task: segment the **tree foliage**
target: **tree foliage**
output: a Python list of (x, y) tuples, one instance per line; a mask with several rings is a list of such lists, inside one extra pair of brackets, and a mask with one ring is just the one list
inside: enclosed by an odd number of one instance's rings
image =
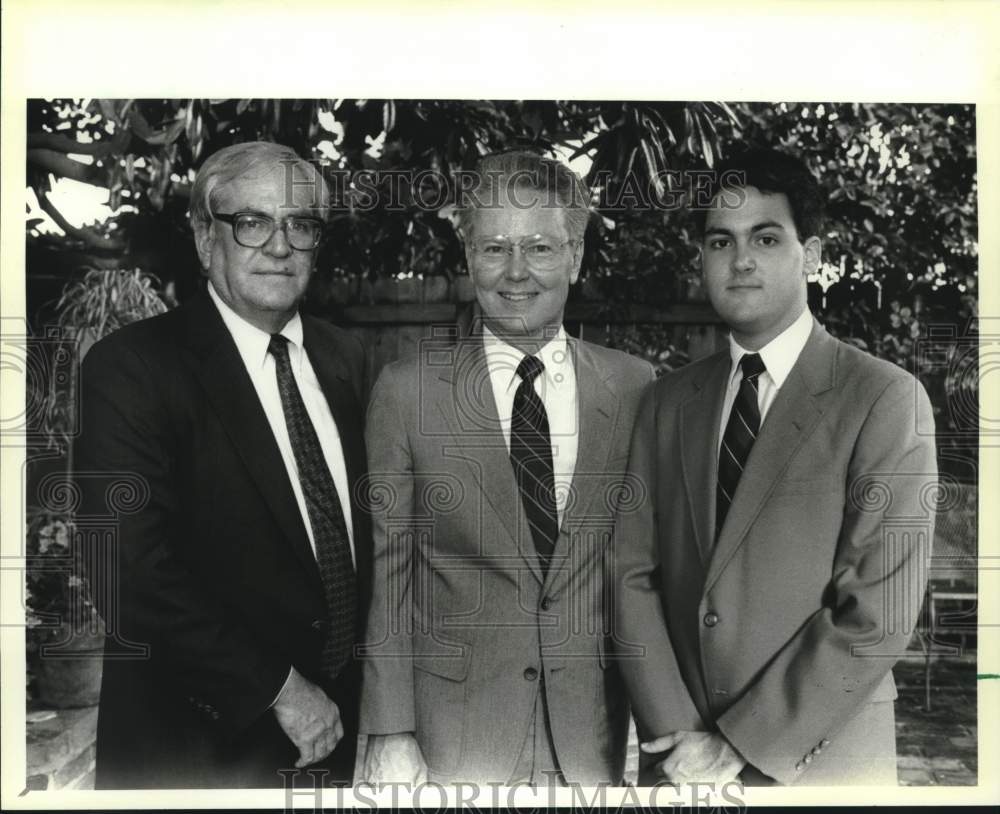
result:
[[(973, 438), (978, 425), (975, 318), (978, 289), (975, 109), (970, 105), (577, 101), (123, 99), (97, 100), (50, 99), (28, 102), (27, 182), (42, 209), (60, 226), (65, 236), (41, 235), (37, 219), (27, 221), (29, 292), (33, 274), (77, 279), (91, 269), (141, 269), (167, 283), (167, 298), (183, 299), (200, 277), (185, 214), (193, 176), (205, 157), (225, 145), (252, 139), (279, 141), (336, 171), (370, 174), (375, 190), (347, 184), (331, 219), (312, 296), (320, 302), (336, 278), (455, 277), (465, 270), (454, 223), (433, 180), (470, 167), (483, 153), (520, 146), (591, 161), (586, 179), (595, 194), (595, 213), (586, 239), (583, 270), (588, 290), (609, 303), (667, 303), (701, 298), (697, 251), (683, 206), (684, 178), (676, 174), (710, 167), (743, 143), (780, 147), (805, 158), (829, 194), (828, 223), (823, 237), (825, 266), (811, 293), (813, 305), (832, 332), (917, 373), (932, 392), (940, 428), (958, 446)], [(112, 216), (102, 223), (70, 225), (49, 197), (53, 178), (69, 178), (106, 190)], [(366, 205), (373, 190), (385, 202), (392, 173), (423, 173), (428, 182), (393, 207)], [(665, 349), (650, 348), (651, 357), (661, 358)], [(943, 341), (944, 351), (924, 352)]]

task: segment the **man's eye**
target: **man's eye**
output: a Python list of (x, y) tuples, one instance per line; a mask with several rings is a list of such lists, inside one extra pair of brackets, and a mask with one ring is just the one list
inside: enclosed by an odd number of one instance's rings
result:
[(239, 220), (239, 226), (244, 229), (253, 230), (262, 229), (266, 229), (268, 225), (267, 221), (261, 218), (254, 216), (242, 216)]
[(296, 220), (294, 219), (289, 221), (289, 225), (293, 231), (302, 234), (312, 234), (316, 227), (314, 222), (307, 220)]
[(779, 241), (775, 236), (769, 235), (763, 235), (759, 237), (758, 242), (762, 245), (767, 247), (777, 245)]
[(525, 253), (528, 254), (540, 257), (549, 255), (554, 251), (554, 247), (549, 244), (542, 243), (530, 244), (524, 248)]
[(719, 238), (717, 239), (710, 240), (708, 245), (710, 249), (721, 249), (728, 248), (730, 244), (730, 240), (726, 239)]
[(483, 244), (480, 249), (483, 254), (490, 255), (498, 255), (506, 253), (506, 247), (501, 244), (492, 243), (490, 244)]

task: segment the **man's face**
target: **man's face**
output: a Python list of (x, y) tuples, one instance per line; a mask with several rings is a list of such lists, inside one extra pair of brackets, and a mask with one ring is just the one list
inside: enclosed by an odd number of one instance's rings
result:
[(817, 269), (820, 257), (820, 240), (815, 235), (801, 238), (797, 234), (787, 197), (784, 193), (766, 194), (753, 187), (746, 187), (744, 203), (738, 208), (711, 209), (707, 214), (702, 250), (703, 274), (710, 300), (718, 314), (728, 325), (739, 344), (750, 350), (758, 350), (789, 326), (807, 306), (807, 276)]
[[(471, 234), (467, 244), (467, 257), (478, 301), (486, 323), (495, 334), (514, 346), (524, 350), (537, 349), (537, 340), (548, 341), (561, 325), (569, 288), (578, 278), (582, 253), (581, 244), (563, 245), (569, 240), (563, 208), (544, 204), (545, 197), (533, 190), (514, 189), (511, 196), (500, 195), (501, 206), (484, 207), (473, 214)], [(532, 266), (521, 249), (515, 248), (512, 255), (489, 256), (475, 251), (476, 242), (502, 235), (515, 243), (538, 234), (553, 239), (548, 242), (558, 247), (558, 260), (554, 267), (542, 270)]]
[[(279, 331), (294, 314), (306, 290), (313, 267), (316, 252), (291, 249), (283, 228), (277, 228), (267, 242), (259, 248), (249, 248), (236, 243), (231, 225), (215, 219), (206, 230), (199, 230), (196, 239), (199, 256), (220, 298), (239, 315), (255, 326), (270, 333)], [(297, 184), (287, 185), (285, 173), (293, 171), (287, 166), (275, 165), (273, 169), (257, 168), (252, 177), (243, 176), (217, 189), (214, 211), (226, 215), (238, 212), (252, 212), (269, 216), (280, 224), (282, 218), (292, 215), (317, 217), (317, 211), (313, 206), (317, 194), (312, 185), (300, 183), (306, 179), (297, 173)], [(289, 200), (288, 186), (293, 187)]]

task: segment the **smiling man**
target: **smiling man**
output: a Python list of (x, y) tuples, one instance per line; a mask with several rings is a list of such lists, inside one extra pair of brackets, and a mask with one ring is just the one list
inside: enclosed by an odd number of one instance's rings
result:
[[(905, 650), (922, 598), (932, 532), (936, 463), (932, 411), (923, 387), (905, 371), (829, 336), (807, 309), (807, 278), (820, 265), (822, 200), (817, 182), (800, 160), (776, 151), (750, 152), (719, 169), (719, 177), (740, 181), (718, 189), (702, 219), (703, 276), (713, 306), (730, 328), (729, 349), (663, 377), (645, 395), (632, 440), (628, 473), (645, 483), (650, 499), (635, 511), (621, 514), (616, 539), (619, 579), (616, 620), (621, 644), (644, 655), (621, 661), (646, 757), (644, 783), (741, 780), (750, 784), (883, 784), (896, 782), (892, 663)], [(690, 699), (677, 702), (676, 686), (685, 686)]]
[(362, 704), (362, 731), (370, 734), (364, 775), (373, 782), (619, 783), (623, 775), (628, 717), (620, 676), (608, 659), (605, 561), (639, 393), (654, 377), (649, 363), (568, 337), (561, 324), (569, 287), (579, 276), (589, 196), (580, 179), (562, 164), (524, 151), (483, 158), (460, 222), (482, 319), (468, 338), (426, 341), (416, 358), (388, 365), (374, 389), (367, 422), (375, 541), (374, 595), (368, 628)]
[[(110, 550), (89, 552), (94, 599), (115, 635), (107, 641), (98, 727), (96, 781), (98, 788), (274, 787), (286, 784), (279, 770), (324, 769), (327, 781), (350, 783), (356, 749), (359, 670), (353, 656), (370, 564), (370, 531), (353, 495), (366, 463), (362, 431), (364, 353), (355, 338), (298, 310), (310, 279), (328, 205), (328, 193), (318, 171), (287, 148), (269, 143), (246, 143), (224, 148), (204, 161), (192, 189), (190, 216), (199, 257), (208, 279), (207, 290), (170, 313), (125, 327), (92, 347), (81, 370), (82, 430), (76, 449), (76, 469), (85, 504), (79, 517), (108, 515), (115, 478), (131, 478), (144, 498), (120, 514)], [(144, 658), (130, 644), (148, 648)]]

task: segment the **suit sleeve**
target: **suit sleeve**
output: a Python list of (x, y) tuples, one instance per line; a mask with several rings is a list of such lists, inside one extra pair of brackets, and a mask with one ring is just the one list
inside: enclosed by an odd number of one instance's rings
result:
[(669, 634), (662, 603), (656, 503), (657, 431), (656, 418), (657, 394), (655, 383), (644, 394), (632, 435), (625, 494), (617, 516), (614, 543), (616, 567), (615, 616), (615, 642), (619, 665), (626, 684), (640, 740), (647, 740), (674, 730), (702, 730), (706, 728), (688, 692), (679, 668)]
[(360, 730), (366, 734), (390, 734), (415, 731), (414, 693), (412, 659), (412, 571), (414, 539), (404, 520), (413, 516), (413, 462), (407, 435), (407, 424), (400, 405), (404, 399), (412, 400), (416, 394), (407, 392), (388, 366), (382, 372), (373, 390), (367, 415), (366, 440), (369, 458), (369, 497), (373, 531), (373, 574), (372, 599), (363, 648), (363, 674)]
[(123, 485), (133, 490), (133, 505), (119, 507), (116, 523), (117, 535), (113, 549), (97, 548), (92, 541), (83, 545), (83, 564), (95, 604), (107, 623), (111, 649), (125, 640), (149, 646), (148, 659), (157, 666), (157, 672), (225, 731), (239, 732), (266, 711), (283, 685), (291, 664), (263, 648), (243, 622), (213, 596), (210, 587), (199, 581), (176, 555), (175, 535), (181, 533), (178, 515), (183, 509), (175, 474), (174, 440), (156, 375), (137, 351), (121, 342), (95, 344), (86, 358), (80, 374), (81, 430), (75, 446), (75, 476), (81, 495), (81, 517), (106, 517)]
[[(824, 739), (835, 738), (838, 725), (851, 718), (870, 697), (906, 647), (917, 618), (927, 578), (926, 564), (933, 532), (932, 496), (937, 476), (932, 410), (923, 387), (912, 377), (894, 379), (877, 398), (858, 435), (849, 467), (846, 504), (826, 602), (776, 655), (743, 696), (716, 721), (720, 730), (751, 764), (785, 785), (798, 778), (803, 756)], [(908, 518), (920, 518), (916, 523), (898, 524)]]

